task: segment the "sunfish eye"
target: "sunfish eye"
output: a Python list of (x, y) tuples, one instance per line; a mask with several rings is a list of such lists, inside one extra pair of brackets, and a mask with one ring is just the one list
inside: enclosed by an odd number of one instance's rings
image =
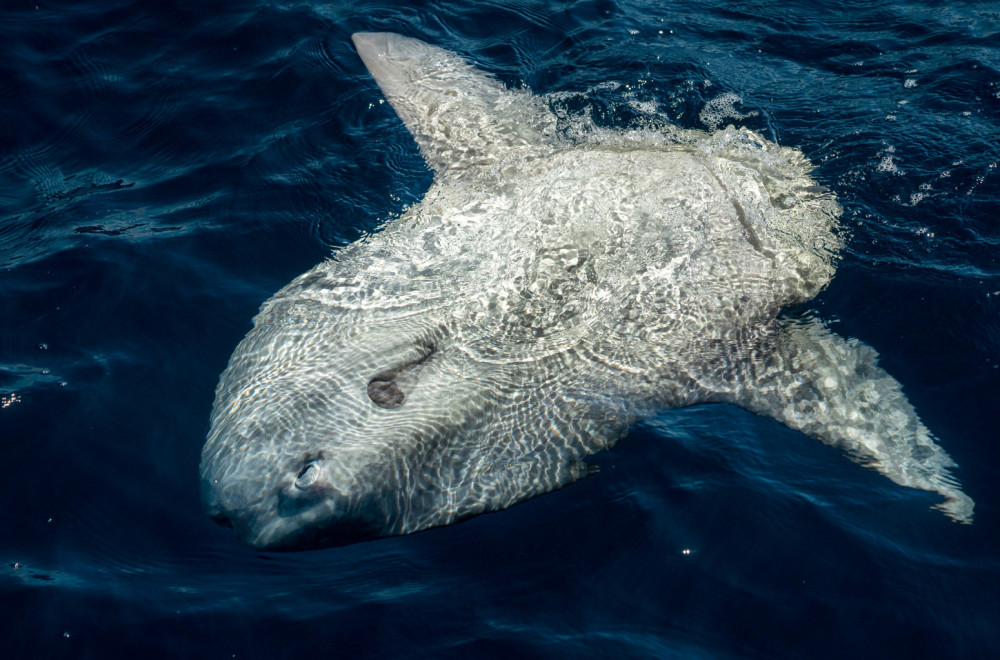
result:
[(367, 392), (370, 399), (377, 405), (386, 409), (394, 409), (401, 406), (405, 398), (405, 394), (393, 380), (384, 380), (377, 377), (371, 380), (367, 387)]
[(316, 482), (319, 477), (319, 470), (313, 461), (303, 466), (296, 477), (295, 484), (296, 487), (303, 489), (307, 488)]

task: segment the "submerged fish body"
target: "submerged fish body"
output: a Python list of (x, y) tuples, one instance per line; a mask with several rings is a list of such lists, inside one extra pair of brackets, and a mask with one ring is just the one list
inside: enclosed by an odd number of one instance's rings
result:
[(946, 499), (939, 507), (955, 520), (971, 522), (973, 504), (947, 472), (953, 463), (927, 432), (894, 379), (877, 366), (874, 350), (831, 333), (822, 323), (779, 321), (779, 310), (811, 299), (832, 278), (840, 242), (837, 202), (809, 177), (811, 166), (801, 153), (732, 127), (712, 133), (674, 129), (566, 135), (543, 98), (502, 85), (452, 53), (400, 35), (363, 33), (353, 37), (364, 63), (419, 145), (436, 178), (424, 199), (373, 235), (352, 244), (292, 282), (265, 303), (221, 378), (201, 465), (203, 501), (210, 515), (255, 548), (277, 550), (319, 548), (445, 525), (562, 487), (590, 472), (584, 458), (609, 447), (638, 419), (668, 408), (711, 402), (731, 402), (838, 446), (902, 485), (939, 492)]

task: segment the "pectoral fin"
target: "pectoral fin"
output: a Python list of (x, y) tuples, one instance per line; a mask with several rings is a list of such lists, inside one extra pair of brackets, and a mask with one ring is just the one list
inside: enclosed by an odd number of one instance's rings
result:
[(743, 384), (735, 393), (734, 402), (755, 413), (772, 417), (825, 443), (844, 449), (857, 461), (873, 468), (900, 485), (937, 492), (946, 499), (936, 507), (957, 522), (972, 523), (974, 503), (964, 492), (949, 470), (957, 465), (934, 439), (904, 395), (900, 383), (878, 366), (876, 350), (856, 340), (846, 340), (830, 331), (819, 321), (789, 323), (780, 329), (763, 358), (751, 364)]

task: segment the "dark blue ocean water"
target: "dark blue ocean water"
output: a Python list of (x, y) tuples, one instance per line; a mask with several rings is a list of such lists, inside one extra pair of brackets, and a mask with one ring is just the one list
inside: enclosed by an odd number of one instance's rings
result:
[[(650, 658), (988, 658), (1000, 653), (1000, 447), (997, 442), (1000, 381), (1000, 3), (946, 2), (577, 1), (573, 2), (181, 2), (4, 0), (0, 13), (0, 636), (2, 657)], [(401, 32), (468, 55), (505, 82), (543, 92), (587, 92), (571, 102), (604, 126), (623, 127), (635, 120), (634, 102), (652, 103), (679, 125), (699, 129), (705, 103), (729, 93), (741, 97), (735, 122), (802, 151), (819, 166), (814, 176), (840, 198), (851, 237), (834, 282), (805, 309), (871, 345), (960, 468), (956, 474), (977, 504), (975, 525), (963, 527), (928, 509), (937, 496), (897, 486), (813, 440), (733, 407), (711, 406), (663, 413), (597, 459), (601, 473), (561, 491), (449, 528), (326, 551), (276, 555), (255, 554), (202, 514), (197, 466), (217, 379), (259, 305), (287, 281), (421, 197), (432, 179), (411, 139), (363, 68), (348, 39), (358, 29)]]

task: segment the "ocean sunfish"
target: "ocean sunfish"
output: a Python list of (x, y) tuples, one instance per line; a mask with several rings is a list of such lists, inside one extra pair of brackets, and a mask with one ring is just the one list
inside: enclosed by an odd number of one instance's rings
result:
[(958, 522), (972, 522), (973, 503), (948, 472), (954, 463), (919, 419), (896, 380), (879, 367), (874, 349), (831, 332), (821, 321), (779, 317), (779, 310), (811, 300), (831, 279), (842, 243), (836, 199), (809, 177), (812, 166), (799, 151), (777, 145), (744, 128), (707, 132), (681, 129), (581, 130), (557, 115), (544, 97), (506, 87), (453, 53), (411, 38), (385, 33), (358, 33), (352, 37), (360, 57), (435, 173), (424, 200), (296, 279), (264, 303), (220, 379), (201, 463), (202, 498), (209, 516), (261, 551), (314, 549), (443, 526), (556, 490), (594, 471), (584, 459), (611, 446), (637, 421), (666, 409), (723, 401), (775, 420), (844, 451), (900, 485), (937, 492), (945, 499), (936, 507)]

